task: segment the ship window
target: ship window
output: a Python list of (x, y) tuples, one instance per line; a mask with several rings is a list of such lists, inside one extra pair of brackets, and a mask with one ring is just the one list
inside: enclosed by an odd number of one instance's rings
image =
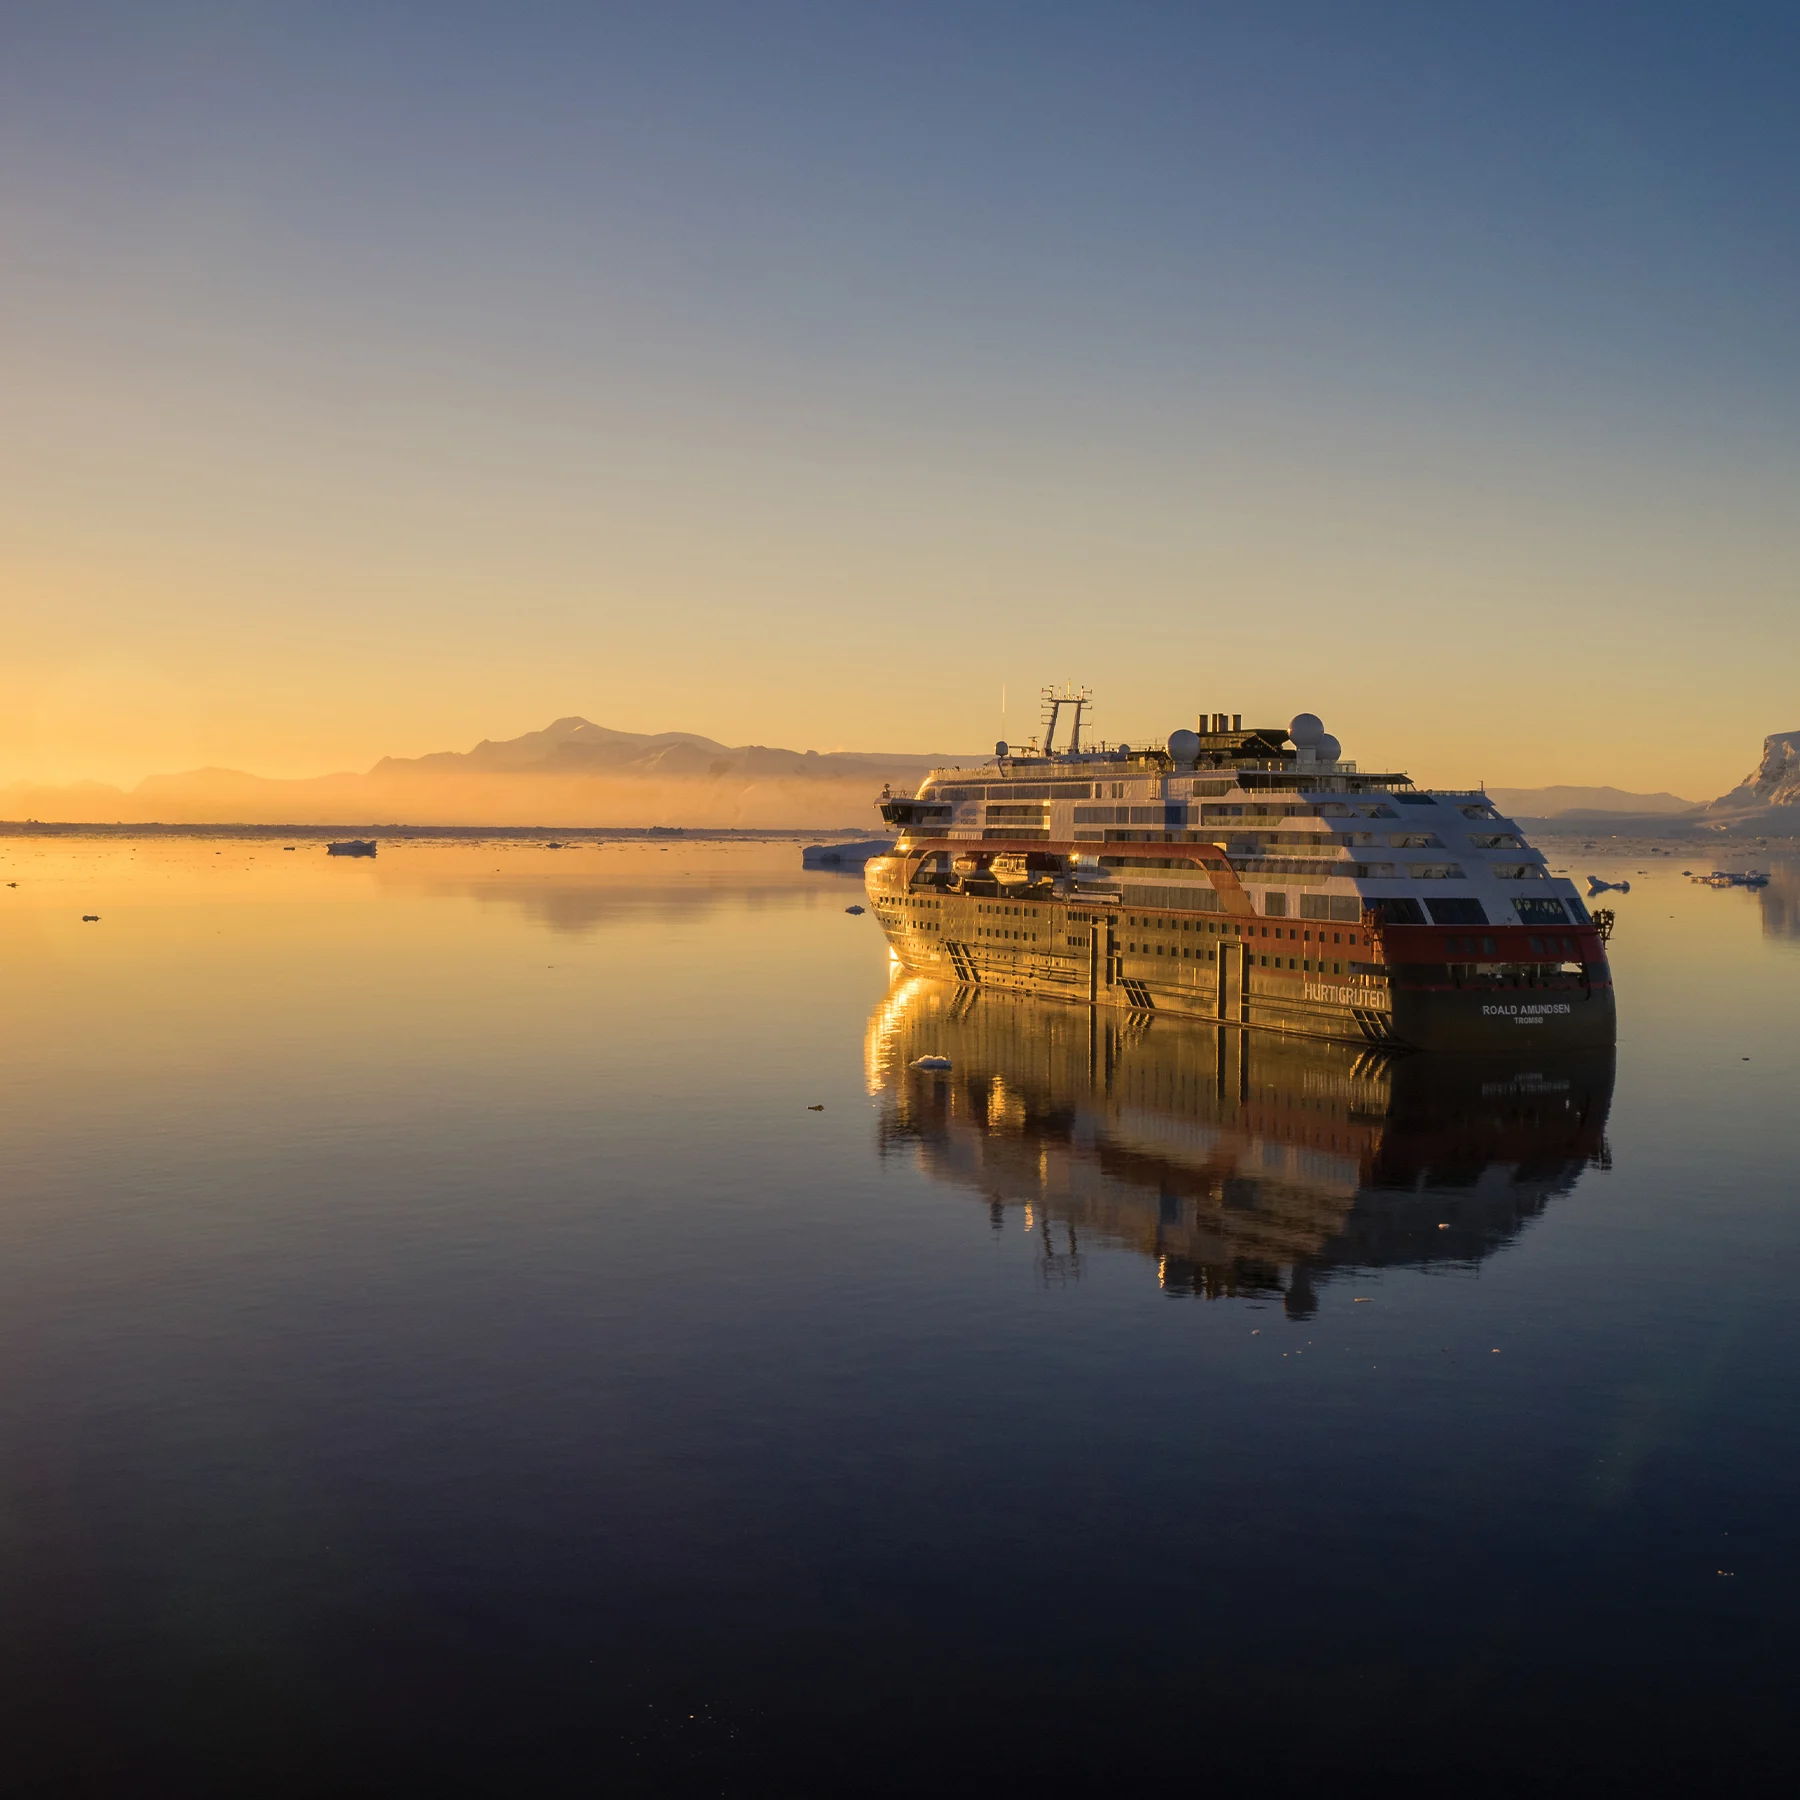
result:
[(1514, 900), (1515, 909), (1521, 923), (1544, 925), (1561, 925), (1570, 922), (1562, 901), (1555, 899), (1520, 899)]
[(1332, 965), (1332, 971), (1334, 975), (1340, 975), (1342, 972), (1341, 962), (1334, 961)]
[(1477, 900), (1467, 899), (1433, 900), (1426, 902), (1433, 922), (1442, 925), (1484, 925), (1488, 923), (1482, 903)]

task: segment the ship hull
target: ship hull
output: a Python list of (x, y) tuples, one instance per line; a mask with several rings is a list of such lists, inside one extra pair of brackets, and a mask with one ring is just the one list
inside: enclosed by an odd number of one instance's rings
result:
[(1315, 1038), (1432, 1052), (1577, 1051), (1611, 1047), (1617, 1030), (1610, 978), (1511, 982), (1463, 976), (1447, 966), (1397, 962), (1374, 971), (1352, 958), (1370, 953), (1348, 930), (1305, 930), (1270, 940), (1266, 921), (1119, 912), (1090, 899), (910, 889), (898, 858), (870, 863), (866, 878), (871, 903), (897, 961), (909, 972), (974, 988), (993, 989)]
[(1611, 987), (1597, 987), (1585, 992), (1549, 993), (1529, 991), (1399, 993), (1394, 996), (1393, 1029), (1397, 1040), (1419, 1050), (1458, 1053), (1509, 1050), (1583, 1051), (1610, 1048), (1616, 1041), (1616, 1010)]
[(1140, 981), (1104, 983), (1091, 996), (1082, 982), (1063, 971), (1037, 971), (1023, 958), (955, 965), (948, 956), (895, 953), (907, 972), (971, 987), (981, 987), (1336, 1041), (1385, 1044), (1393, 1048), (1456, 1054), (1510, 1050), (1581, 1051), (1610, 1048), (1616, 1042), (1616, 1009), (1610, 989), (1581, 995), (1423, 993), (1390, 995), (1386, 1006), (1373, 994), (1355, 1004), (1329, 1003), (1251, 992), (1234, 1008), (1222, 1009), (1216, 987), (1172, 988)]

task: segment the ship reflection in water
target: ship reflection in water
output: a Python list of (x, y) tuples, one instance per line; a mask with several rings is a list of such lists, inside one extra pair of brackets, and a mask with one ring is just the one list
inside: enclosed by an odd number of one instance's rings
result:
[[(879, 1131), (884, 1155), (911, 1147), (928, 1175), (986, 1197), (996, 1229), (1014, 1209), (1040, 1238), (1046, 1278), (1077, 1277), (1085, 1245), (1128, 1246), (1155, 1260), (1165, 1292), (1215, 1297), (1280, 1297), (1290, 1317), (1310, 1317), (1318, 1288), (1335, 1274), (1390, 1266), (1470, 1268), (1506, 1245), (1607, 1153), (1604, 1131), (1614, 1081), (1612, 1052), (1552, 1063), (1388, 1056), (1353, 1046), (1201, 1025), (1171, 1017), (1086, 1009), (915, 979), (898, 983), (872, 1016), (866, 1041), (870, 1091), (882, 1102)], [(948, 1074), (910, 1068), (921, 1055), (949, 1057)]]
[(1800, 939), (1800, 868), (1791, 864), (1772, 868), (1769, 884), (1758, 892), (1763, 934), (1767, 938), (1792, 940)]

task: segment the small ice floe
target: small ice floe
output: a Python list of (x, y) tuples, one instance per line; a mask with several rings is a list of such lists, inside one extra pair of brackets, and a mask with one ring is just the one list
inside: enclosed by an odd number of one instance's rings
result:
[(952, 1066), (950, 1059), (940, 1055), (925, 1055), (916, 1059), (910, 1064), (911, 1068), (924, 1071), (949, 1071)]
[(100, 915), (82, 915), (82, 922), (99, 922)]
[(859, 904), (853, 904), (845, 909), (846, 913), (852, 915), (860, 915), (864, 913), (865, 908)]
[(1590, 874), (1587, 878), (1589, 886), (1589, 897), (1608, 891), (1627, 893), (1631, 890), (1629, 881), (1611, 882)]

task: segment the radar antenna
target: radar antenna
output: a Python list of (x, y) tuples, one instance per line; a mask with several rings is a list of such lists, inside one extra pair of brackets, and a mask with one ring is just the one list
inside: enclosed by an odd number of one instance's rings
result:
[(1053, 755), (1060, 713), (1065, 706), (1074, 709), (1068, 754), (1079, 753), (1083, 709), (1091, 705), (1091, 690), (1065, 683), (1060, 686), (1046, 686), (1041, 691), (1045, 729), (1043, 755)]

